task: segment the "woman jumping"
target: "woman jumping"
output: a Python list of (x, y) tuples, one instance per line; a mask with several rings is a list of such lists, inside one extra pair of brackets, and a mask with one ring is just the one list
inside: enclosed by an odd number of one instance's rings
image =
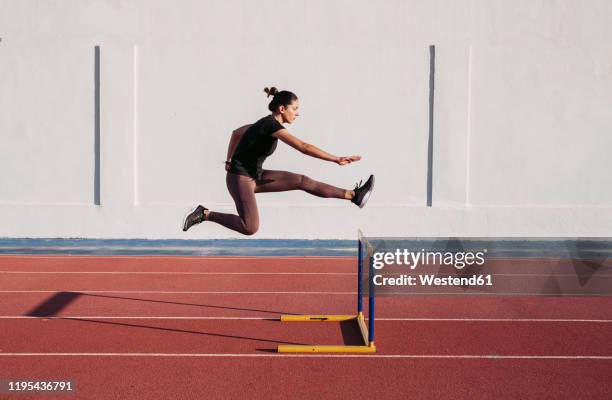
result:
[(365, 206), (372, 192), (374, 185), (374, 178), (372, 174), (363, 185), (357, 184), (354, 190), (347, 190), (316, 181), (306, 176), (289, 172), (262, 169), (263, 161), (273, 153), (276, 148), (278, 139), (306, 155), (343, 165), (360, 160), (358, 155), (339, 157), (326, 152), (293, 136), (283, 127), (283, 123), (291, 124), (299, 115), (299, 102), (296, 95), (288, 91), (279, 91), (273, 87), (264, 89), (266, 93), (273, 98), (268, 107), (272, 113), (253, 124), (236, 129), (232, 134), (225, 163), (227, 188), (235, 203), (238, 215), (228, 214), (210, 210), (200, 205), (186, 217), (183, 226), (183, 231), (187, 231), (191, 226), (206, 221), (212, 221), (246, 235), (253, 235), (259, 229), (259, 216), (255, 197), (255, 193), (302, 190), (319, 197), (349, 200), (361, 208)]

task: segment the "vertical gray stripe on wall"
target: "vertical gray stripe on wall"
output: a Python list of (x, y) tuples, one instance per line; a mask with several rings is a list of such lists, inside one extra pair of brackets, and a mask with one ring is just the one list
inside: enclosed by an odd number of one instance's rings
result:
[(427, 182), (427, 206), (431, 208), (432, 204), (433, 168), (433, 142), (434, 120), (434, 100), (435, 66), (435, 46), (430, 44), (429, 48), (430, 60), (429, 83), (429, 127), (428, 150)]
[(94, 112), (95, 116), (94, 125), (94, 171), (94, 205), (101, 205), (100, 194), (100, 47), (95, 45), (95, 56), (94, 89)]

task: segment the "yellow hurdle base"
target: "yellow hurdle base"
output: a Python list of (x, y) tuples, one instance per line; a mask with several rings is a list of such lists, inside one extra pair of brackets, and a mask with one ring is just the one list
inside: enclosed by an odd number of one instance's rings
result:
[(351, 346), (333, 345), (315, 345), (311, 346), (305, 345), (279, 345), (277, 351), (280, 353), (376, 353), (376, 348), (372, 342), (372, 346), (363, 346), (355, 345)]
[(356, 321), (362, 335), (364, 345), (351, 345), (347, 346), (339, 345), (279, 345), (277, 349), (278, 353), (376, 353), (376, 347), (373, 342), (368, 342), (368, 330), (361, 312), (357, 315), (283, 315), (280, 319), (281, 322), (333, 322)]

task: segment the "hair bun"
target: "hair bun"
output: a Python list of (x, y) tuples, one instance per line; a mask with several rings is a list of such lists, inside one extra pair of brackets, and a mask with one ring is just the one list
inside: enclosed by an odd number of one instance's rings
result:
[(267, 93), (267, 97), (271, 96), (275, 96), (278, 92), (278, 89), (274, 87), (268, 88), (266, 87), (264, 90), (265, 93)]

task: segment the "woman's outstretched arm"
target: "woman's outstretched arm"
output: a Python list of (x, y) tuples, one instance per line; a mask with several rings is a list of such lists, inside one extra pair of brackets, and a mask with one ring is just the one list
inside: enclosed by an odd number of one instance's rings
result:
[(344, 156), (340, 157), (326, 152), (311, 144), (309, 144), (292, 135), (285, 129), (281, 129), (272, 135), (276, 137), (297, 150), (304, 154), (324, 160), (334, 162), (340, 165), (344, 165), (355, 161), (359, 161), (361, 157), (356, 155), (350, 156)]

